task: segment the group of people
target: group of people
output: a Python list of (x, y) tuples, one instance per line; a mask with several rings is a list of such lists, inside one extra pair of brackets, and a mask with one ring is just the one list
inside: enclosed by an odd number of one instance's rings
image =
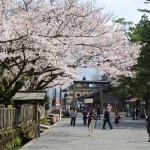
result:
[[(84, 109), (82, 113), (83, 115), (83, 123), (85, 127), (87, 124), (88, 128), (88, 136), (92, 136), (93, 134), (94, 129), (96, 126), (97, 119), (98, 120), (100, 120), (100, 115), (101, 113), (99, 105), (98, 107), (94, 109), (94, 108), (91, 110), (89, 114), (88, 113), (86, 109)], [(103, 123), (103, 129), (105, 129), (105, 126), (107, 122), (108, 124), (111, 130), (112, 129), (113, 129), (110, 119), (110, 112), (111, 108), (110, 107), (106, 107), (105, 109)], [(75, 126), (77, 114), (76, 110), (73, 108), (70, 114), (71, 116), (71, 125)], [(117, 125), (115, 126), (119, 125), (119, 119), (121, 118), (119, 113), (116, 109), (115, 113), (115, 117), (114, 115), (115, 121), (113, 122)]]
[[(88, 115), (88, 113), (85, 108), (82, 113), (83, 115), (83, 122), (84, 126), (88, 125), (88, 136), (92, 136), (93, 134), (94, 129), (96, 126), (96, 121), (99, 120), (100, 120), (100, 108), (99, 105), (96, 109), (92, 109), (90, 113)], [(113, 129), (110, 119), (110, 109), (111, 109), (110, 107), (106, 107), (105, 109), (103, 123), (103, 129), (105, 129), (105, 126), (107, 122), (108, 124), (111, 130), (112, 129)], [(71, 125), (75, 126), (77, 114), (77, 112), (74, 107), (70, 113), (71, 117)], [(114, 117), (115, 119), (114, 123), (117, 127), (119, 124), (119, 119), (121, 119), (119, 112), (116, 110), (114, 114)], [(147, 124), (147, 132), (149, 136), (149, 138), (148, 142), (150, 142), (150, 114), (148, 117), (145, 113)], [(135, 110), (134, 109), (135, 113), (135, 119), (138, 119), (139, 113), (138, 115), (139, 111), (137, 108), (137, 111)], [(97, 110), (97, 115), (96, 113)], [(88, 124), (87, 122), (88, 120)], [(133, 119), (134, 121), (134, 118)]]
[(137, 106), (137, 108), (133, 108), (131, 112), (132, 119), (134, 120), (138, 120), (139, 118), (140, 110)]

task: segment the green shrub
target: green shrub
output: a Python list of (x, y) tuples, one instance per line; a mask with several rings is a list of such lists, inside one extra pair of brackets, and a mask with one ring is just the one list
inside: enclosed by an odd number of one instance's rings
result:
[(16, 146), (21, 145), (22, 141), (22, 140), (18, 135), (14, 140), (14, 145)]

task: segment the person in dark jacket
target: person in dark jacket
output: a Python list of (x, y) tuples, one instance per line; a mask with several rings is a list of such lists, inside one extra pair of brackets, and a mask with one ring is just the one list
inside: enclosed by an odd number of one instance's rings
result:
[(148, 117), (146, 114), (147, 127), (147, 132), (149, 136), (149, 138), (148, 142), (150, 142), (150, 114)]
[(84, 126), (86, 126), (87, 120), (87, 116), (88, 114), (85, 108), (82, 113), (83, 114), (83, 118)]
[(97, 120), (100, 120), (100, 114), (101, 110), (100, 112), (100, 106), (98, 106), (97, 109)]
[(112, 125), (110, 121), (110, 115), (109, 108), (105, 108), (104, 118), (103, 129), (105, 129), (106, 122), (108, 122), (110, 129), (113, 129)]
[(137, 107), (136, 110), (136, 120), (140, 119), (139, 118), (140, 109)]
[(133, 121), (134, 120), (135, 120), (136, 115), (136, 111), (135, 108), (133, 108), (131, 113)]

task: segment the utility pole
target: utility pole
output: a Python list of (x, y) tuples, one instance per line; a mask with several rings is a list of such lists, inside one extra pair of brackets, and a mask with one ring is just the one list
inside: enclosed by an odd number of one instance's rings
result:
[(56, 107), (56, 87), (54, 87), (53, 90), (53, 106)]
[(61, 115), (62, 109), (61, 111), (62, 107), (61, 109), (62, 105), (62, 101), (61, 98), (62, 100), (61, 93), (61, 84), (60, 86), (60, 94), (59, 92), (60, 96), (59, 94), (60, 101), (59, 110), (59, 118), (61, 121)]
[(76, 86), (74, 82), (73, 87), (73, 99), (72, 103), (74, 104), (72, 104), (74, 108), (75, 106), (75, 94)]
[(62, 105), (62, 99), (61, 92), (62, 88), (61, 90), (61, 84), (60, 87), (60, 91), (59, 95), (60, 101), (60, 105)]

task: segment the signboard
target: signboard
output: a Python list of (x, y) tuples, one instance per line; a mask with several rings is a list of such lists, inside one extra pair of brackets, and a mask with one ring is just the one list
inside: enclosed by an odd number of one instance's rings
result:
[(93, 99), (84, 99), (84, 103), (93, 103)]

